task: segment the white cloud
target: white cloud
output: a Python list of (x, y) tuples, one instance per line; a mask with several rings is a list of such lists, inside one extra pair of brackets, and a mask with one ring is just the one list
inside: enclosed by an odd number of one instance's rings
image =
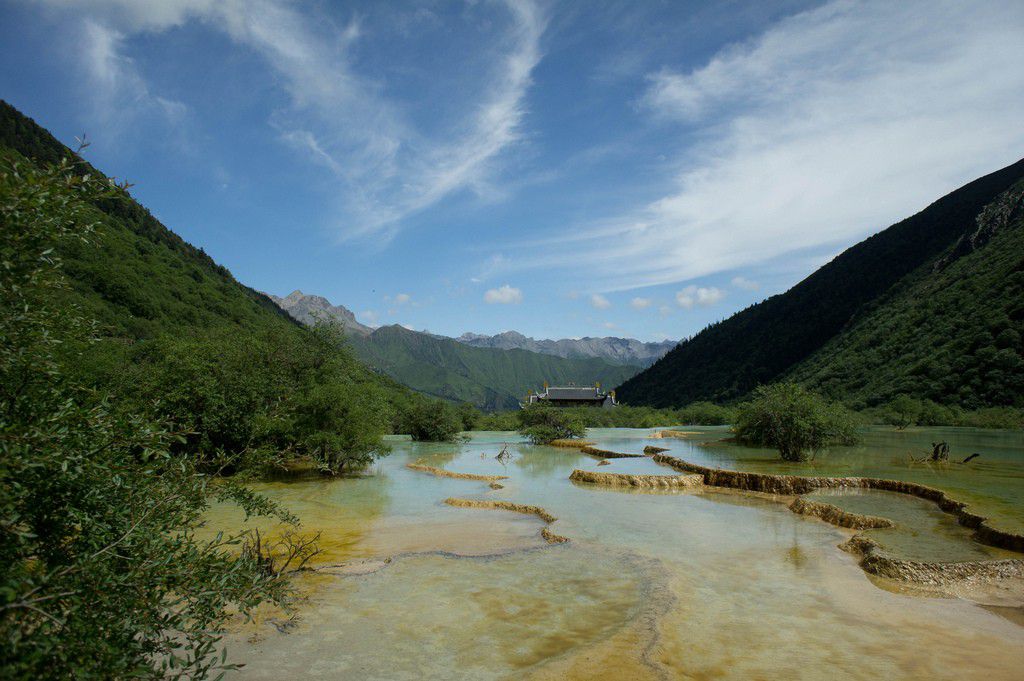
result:
[(725, 296), (725, 292), (719, 288), (713, 287), (699, 287), (694, 285), (690, 285), (681, 290), (676, 293), (676, 300), (678, 305), (685, 309), (692, 309), (695, 305), (705, 307), (713, 305), (721, 301)]
[[(877, 0), (855, 3), (841, 0), (783, 19), (752, 40), (724, 48), (701, 67), (689, 72), (661, 70), (652, 75), (642, 109), (652, 114), (675, 174), (662, 197), (606, 221), (575, 226), (572, 246), (589, 268), (608, 266), (607, 291), (684, 281), (789, 255), (797, 250), (830, 249), (853, 243), (917, 211), (962, 184), (1017, 160), (1024, 148), (1024, 63), (1024, 5), (1016, 0), (970, 3), (947, 0)], [(551, 261), (534, 259), (536, 266), (547, 267)]]
[(405, 293), (399, 293), (394, 296), (394, 303), (397, 305), (403, 305), (412, 302), (412, 295)]
[(645, 309), (651, 306), (653, 301), (649, 298), (639, 297), (635, 297), (631, 300), (630, 304), (632, 308), (639, 310)]
[(599, 294), (592, 294), (590, 297), (590, 303), (594, 308), (599, 309), (606, 309), (611, 307), (612, 303), (605, 297)]
[[(353, 53), (364, 33), (359, 19), (339, 27), (323, 17), (308, 17), (299, 11), (307, 5), (281, 0), (44, 0), (48, 4), (80, 13), (86, 23), (83, 62), (101, 87), (94, 90), (96, 102), (112, 102), (104, 93), (115, 85), (124, 92), (149, 92), (145, 82), (123, 50), (122, 39), (134, 34), (162, 32), (196, 20), (260, 55), (273, 71), (272, 81), (279, 84), (290, 99), (290, 107), (275, 111), (270, 121), (283, 141), (331, 171), (343, 197), (338, 224), (343, 236), (391, 237), (405, 218), (465, 189), (485, 195), (496, 157), (522, 139), (522, 123), (526, 113), (524, 103), (534, 68), (542, 58), (540, 42), (548, 19), (532, 0), (505, 0), (497, 14), (489, 13), (481, 23), (496, 30), (488, 63), (480, 64), (488, 72), (479, 89), (466, 87), (465, 117), (429, 135), (412, 123), (407, 107), (418, 105), (387, 98), (383, 85), (361, 72)], [(118, 108), (128, 110), (140, 100), (126, 95)]]
[(612, 330), (618, 328), (618, 325), (612, 322), (606, 321), (607, 322), (603, 322), (602, 326), (606, 329)]
[(751, 280), (741, 276), (737, 276), (732, 279), (731, 282), (734, 287), (742, 290), (751, 291), (757, 291), (760, 287), (759, 282)]
[(374, 310), (363, 310), (359, 316), (362, 322), (368, 326), (375, 328), (379, 327), (379, 314)]
[(80, 62), (85, 71), (93, 112), (104, 129), (121, 130), (128, 127), (139, 116), (154, 115), (169, 123), (176, 124), (182, 121), (189, 109), (181, 102), (152, 94), (147, 84), (138, 71), (133, 61), (121, 53), (125, 36), (119, 31), (93, 20), (84, 20), (81, 25), (80, 40), (82, 58)]
[(523, 298), (521, 290), (505, 284), (496, 289), (490, 289), (485, 292), (484, 297), (484, 301), (489, 304), (517, 304), (522, 302)]

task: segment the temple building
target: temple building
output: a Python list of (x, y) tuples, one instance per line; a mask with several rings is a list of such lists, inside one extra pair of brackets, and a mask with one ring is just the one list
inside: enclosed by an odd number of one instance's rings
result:
[(592, 386), (583, 386), (579, 387), (572, 384), (560, 387), (551, 387), (545, 382), (543, 392), (529, 392), (526, 404), (549, 404), (553, 406), (566, 407), (586, 406), (606, 408), (611, 408), (617, 405), (614, 391), (602, 392), (599, 383)]

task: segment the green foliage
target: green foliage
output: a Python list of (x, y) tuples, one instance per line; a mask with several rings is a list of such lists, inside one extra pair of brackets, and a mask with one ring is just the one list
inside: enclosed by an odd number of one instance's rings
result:
[(906, 395), (901, 395), (896, 398), (886, 405), (883, 412), (886, 423), (895, 426), (899, 429), (904, 429), (909, 426), (914, 425), (918, 423), (923, 411), (923, 407), (922, 402)]
[(585, 432), (585, 427), (578, 415), (577, 410), (570, 410), (544, 405), (530, 405), (517, 413), (519, 424), (519, 433), (535, 444), (545, 444), (557, 439), (565, 439), (582, 437)]
[[(611, 409), (585, 407), (559, 408), (589, 428), (649, 428), (679, 425), (725, 425), (735, 421), (736, 409), (705, 402), (692, 404), (678, 410), (628, 406), (624, 405)], [(518, 419), (519, 410), (483, 414), (475, 423), (474, 430), (496, 431), (515, 430), (520, 426)]]
[(471, 403), (462, 402), (457, 407), (457, 412), (462, 423), (462, 431), (473, 431), (484, 415), (475, 407)]
[(696, 400), (730, 401), (741, 398), (759, 384), (791, 379), (859, 409), (886, 402), (901, 394), (970, 409), (986, 406), (1024, 406), (1024, 350), (1019, 339), (1024, 335), (1024, 242), (1021, 211), (1008, 204), (996, 213), (1013, 217), (986, 243), (978, 237), (977, 216), (1024, 176), (1024, 160), (962, 187), (911, 217), (850, 248), (784, 294), (771, 297), (709, 327), (679, 345), (650, 368), (621, 385), (616, 392), (628, 404), (670, 407)]
[[(288, 458), (311, 457), (327, 470), (350, 470), (387, 451), (380, 441), (399, 405), (409, 399), (410, 391), (356, 361), (331, 329), (304, 329), (265, 296), (239, 284), (225, 268), (160, 224), (140, 205), (124, 195), (117, 197), (90, 197), (77, 208), (97, 227), (85, 239), (62, 239), (53, 254), (62, 258), (68, 286), (49, 294), (53, 304), (75, 307), (95, 323), (91, 343), (70, 340), (54, 349), (65, 375), (100, 392), (113, 392), (119, 409), (168, 419), (187, 438), (175, 451), (189, 451), (206, 470), (262, 467)], [(6, 104), (0, 102), (0, 159), (25, 162), (23, 157), (73, 160), (98, 178), (103, 178), (45, 131)]]
[(384, 391), (368, 376), (360, 380), (358, 366), (345, 347), (340, 330), (325, 325), (309, 331), (281, 326), (249, 335), (220, 329), (176, 338), (165, 336), (135, 344), (119, 393), (139, 408), (152, 404), (151, 411), (187, 434), (179, 450), (193, 453), (210, 470), (221, 470), (227, 465), (229, 470), (262, 468), (289, 458), (311, 458), (327, 471), (340, 472), (363, 466), (387, 451), (380, 438), (390, 427), (389, 407)]
[(474, 347), (456, 341), (406, 329), (398, 325), (379, 328), (369, 335), (352, 335), (350, 341), (357, 356), (372, 367), (419, 392), (453, 402), (468, 402), (482, 410), (515, 409), (530, 389), (535, 389), (545, 381), (555, 384), (577, 383), (583, 385), (599, 380), (603, 385), (616, 385), (635, 373), (636, 367), (615, 365), (598, 358), (564, 358), (516, 349), (510, 350)]
[(779, 383), (760, 387), (754, 391), (752, 400), (740, 405), (735, 430), (737, 440), (745, 444), (777, 448), (782, 459), (789, 461), (803, 461), (811, 454), (831, 444), (852, 444), (858, 440), (852, 416), (840, 405), (829, 402), (794, 383)]
[[(1024, 194), (1023, 181), (990, 207), (1005, 210), (1011, 217), (1004, 223), (998, 220), (971, 225), (975, 245), (967, 249), (958, 244), (904, 280), (839, 336), (792, 373), (795, 379), (835, 399), (841, 399), (859, 407), (872, 407), (908, 396), (970, 411), (986, 407), (1024, 407), (1024, 345), (1020, 340), (1024, 322), (1024, 212), (1011, 210)], [(989, 237), (981, 244), (975, 230)]]
[(459, 410), (445, 402), (419, 397), (414, 397), (401, 407), (399, 432), (410, 435), (414, 441), (453, 441), (463, 429), (463, 420)]
[(686, 425), (726, 425), (735, 422), (737, 415), (736, 408), (714, 404), (710, 402), (703, 401), (693, 403), (677, 411), (678, 423)]
[(1024, 428), (1024, 409), (1009, 407), (992, 407), (973, 410), (966, 410), (959, 407), (941, 405), (930, 400), (918, 400), (902, 396), (886, 404), (865, 410), (861, 413), (866, 422), (887, 424), (903, 428), (913, 425), (924, 426), (961, 426), (966, 427), (1016, 429)]
[(246, 614), (261, 601), (284, 597), (285, 583), (238, 552), (241, 535), (199, 541), (194, 532), (212, 495), (241, 504), (247, 513), (274, 514), (285, 520), (295, 520), (270, 503), (235, 484), (211, 486), (189, 456), (174, 453), (175, 434), (137, 414), (111, 408), (104, 396), (75, 383), (64, 373), (63, 347), (90, 345), (91, 324), (60, 295), (65, 285), (57, 255), (62, 240), (92, 234), (95, 214), (86, 202), (119, 200), (120, 190), (68, 161), (45, 170), (3, 161), (0, 176), (0, 366), (0, 675), (4, 678), (203, 678), (231, 666), (216, 654), (220, 630), (232, 609)]

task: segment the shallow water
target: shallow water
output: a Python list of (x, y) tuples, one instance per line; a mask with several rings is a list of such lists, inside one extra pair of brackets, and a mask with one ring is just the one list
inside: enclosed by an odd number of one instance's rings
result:
[[(760, 496), (718, 491), (633, 492), (572, 483), (567, 478), (574, 468), (631, 473), (672, 474), (649, 459), (616, 459), (606, 466), (575, 450), (527, 446), (510, 433), (477, 433), (468, 444), (395, 443), (393, 453), (361, 478), (264, 483), (259, 487), (303, 518), (305, 530), (322, 530), (326, 549), (321, 565), (394, 558), (388, 564), (370, 563), (364, 574), (322, 574), (300, 581), (310, 600), (300, 606), (298, 625), (283, 634), (265, 623), (238, 628), (230, 637), (229, 656), (247, 665), (237, 678), (411, 679), (568, 678), (911, 678), (1016, 678), (1024, 663), (1024, 629), (1018, 623), (1021, 590), (1015, 585), (988, 593), (990, 609), (964, 599), (929, 597), (866, 577), (852, 557), (836, 548), (852, 533), (788, 511), (785, 505)], [(1020, 435), (1001, 440), (983, 432), (891, 434), (872, 430), (865, 445), (799, 467), (816, 473), (902, 477), (947, 489), (929, 476), (972, 490), (971, 503), (988, 512), (1022, 499)], [(870, 531), (888, 549), (917, 559), (974, 560), (992, 554), (926, 502), (870, 493), (822, 499), (859, 512), (896, 516), (897, 529)], [(591, 430), (587, 436), (602, 448), (639, 453), (648, 443), (669, 448), (672, 455), (698, 463), (762, 470), (799, 471), (766, 460), (765, 453), (726, 445), (699, 446), (698, 442), (723, 436), (713, 428), (690, 440), (649, 440), (650, 430)], [(973, 447), (989, 460), (972, 479), (968, 470), (921, 471), (897, 462), (902, 449), (937, 436), (950, 441), (954, 450)], [(450, 507), (441, 502), (451, 496), (541, 505), (558, 518), (551, 529), (572, 542), (548, 546), (540, 537), (542, 520), (506, 511)], [(404, 468), (414, 460), (459, 472), (510, 476), (500, 491), (478, 481), (443, 478)], [(211, 527), (237, 526), (241, 518), (219, 507), (211, 515)], [(504, 465), (493, 459), (506, 441), (514, 457)], [(1005, 512), (1007, 522), (1016, 518), (1020, 508)]]
[[(805, 475), (878, 477), (910, 481), (939, 488), (970, 504), (973, 510), (989, 518), (996, 527), (1024, 533), (1024, 431), (971, 429), (965, 428), (909, 428), (903, 431), (881, 427), (865, 429), (862, 443), (849, 447), (835, 447), (805, 463), (781, 462), (772, 450), (749, 448), (718, 442), (729, 435), (726, 428), (687, 427), (686, 431), (695, 433), (684, 440), (661, 440), (673, 456), (703, 465), (759, 472)], [(961, 461), (975, 451), (982, 455), (968, 463), (912, 463), (910, 458), (921, 459), (931, 454), (932, 442), (946, 441), (950, 446), (952, 460)]]

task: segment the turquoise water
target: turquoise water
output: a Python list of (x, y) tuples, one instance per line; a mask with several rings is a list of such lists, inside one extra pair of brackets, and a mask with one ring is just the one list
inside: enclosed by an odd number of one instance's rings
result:
[[(299, 581), (309, 594), (294, 627), (282, 633), (265, 622), (237, 629), (230, 637), (229, 656), (247, 665), (237, 678), (416, 679), (586, 678), (591, 679), (737, 678), (1013, 678), (1024, 665), (1024, 628), (1014, 623), (1024, 586), (1011, 584), (972, 600), (1000, 607), (989, 610), (967, 599), (927, 597), (870, 580), (838, 546), (852, 533), (788, 511), (784, 504), (757, 496), (715, 491), (634, 492), (570, 483), (573, 468), (636, 473), (672, 473), (649, 459), (617, 459), (605, 467), (579, 451), (526, 445), (510, 433), (481, 433), (461, 444), (395, 443), (394, 452), (360, 478), (266, 483), (260, 487), (303, 517), (305, 530), (322, 530), (326, 549), (321, 566), (340, 565)], [(687, 440), (650, 440), (650, 430), (592, 430), (587, 436), (606, 449), (640, 452), (648, 444), (669, 447), (672, 454), (699, 463), (779, 469), (760, 452)], [(830, 503), (863, 503), (896, 515), (911, 529), (888, 542), (895, 547), (974, 558), (977, 545), (922, 509), (895, 500), (830, 499)], [(550, 530), (571, 539), (568, 544), (548, 545), (539, 536), (544, 523), (531, 515), (444, 505), (447, 496), (540, 505), (558, 518)], [(858, 467), (899, 468), (892, 460), (905, 442), (886, 447), (887, 434), (872, 432), (882, 452), (845, 451), (828, 465), (855, 475)], [(457, 472), (508, 475), (499, 491), (477, 481), (437, 477), (404, 467), (414, 460)], [(979, 492), (979, 503), (1007, 502), (1021, 491), (1008, 482), (994, 500)], [(239, 517), (215, 508), (210, 526), (238, 524)], [(957, 432), (959, 446), (991, 444), (982, 433), (977, 441)], [(992, 454), (986, 479), (999, 479), (999, 458)], [(493, 458), (507, 442), (514, 458), (503, 464)], [(969, 474), (956, 470), (947, 476), (966, 487)], [(722, 431), (710, 430), (699, 438), (721, 437)], [(1014, 471), (1012, 451), (1004, 467)], [(822, 460), (804, 468), (821, 471)]]
[[(878, 477), (910, 481), (936, 487), (971, 505), (974, 511), (991, 519), (994, 525), (1011, 531), (1024, 532), (1024, 431), (953, 428), (912, 428), (902, 431), (881, 427), (865, 429), (863, 443), (850, 447), (834, 447), (818, 455), (813, 461), (801, 463), (782, 462), (771, 450), (749, 448), (718, 442), (729, 435), (727, 428), (686, 427), (679, 429), (695, 433), (684, 440), (662, 439), (657, 445), (671, 448), (669, 454), (701, 465), (751, 471), (805, 475)], [(982, 455), (967, 464), (951, 463), (911, 463), (911, 457), (919, 459), (931, 454), (931, 442), (948, 441), (951, 451), (951, 458), (960, 461), (976, 451)]]

